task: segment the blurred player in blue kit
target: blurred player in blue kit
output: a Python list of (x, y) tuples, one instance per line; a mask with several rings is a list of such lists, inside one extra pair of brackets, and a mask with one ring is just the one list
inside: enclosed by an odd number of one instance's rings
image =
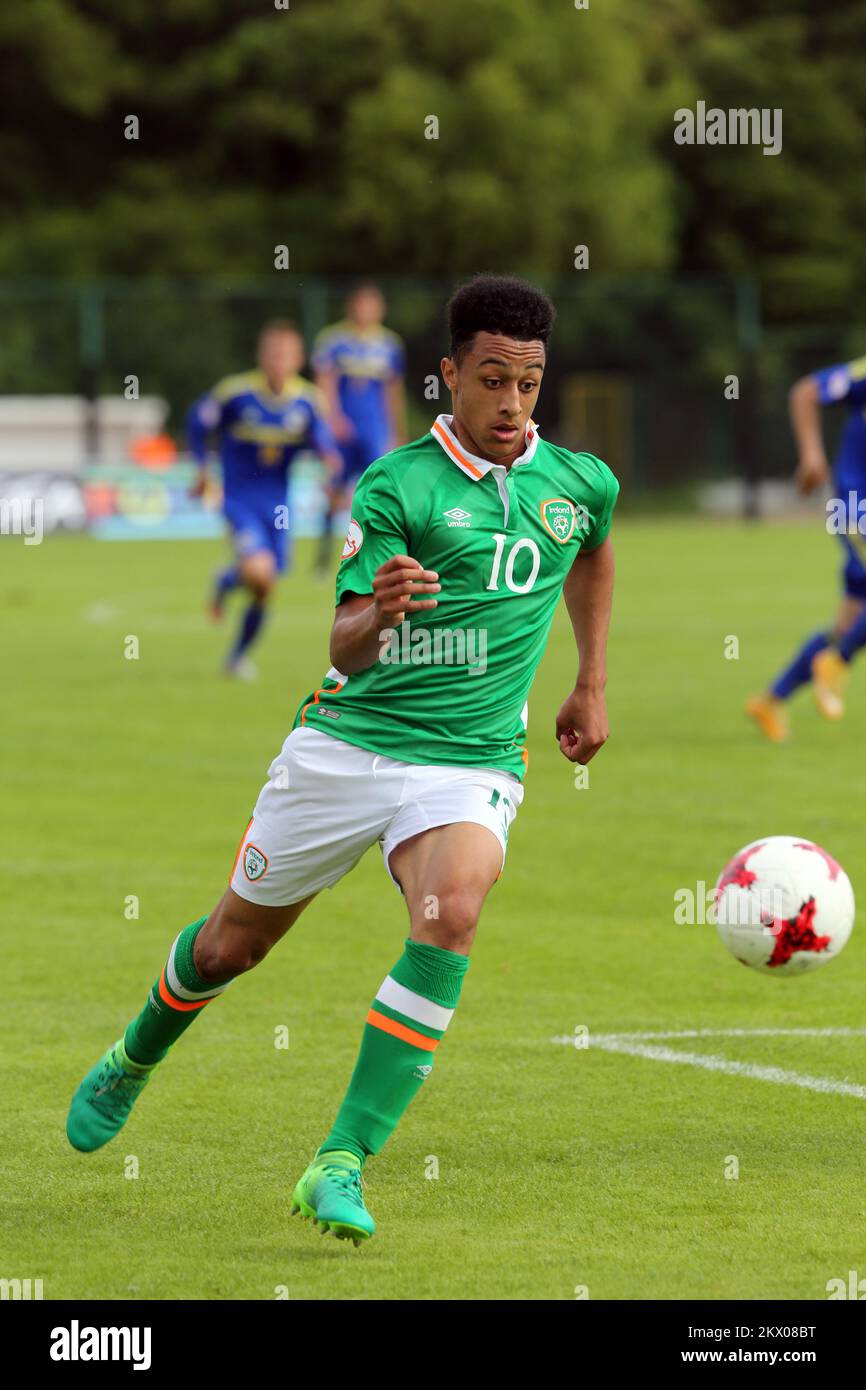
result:
[(368, 466), (382, 455), (407, 442), (404, 347), (399, 337), (383, 325), (387, 307), (382, 291), (373, 283), (357, 284), (345, 301), (346, 318), (320, 332), (314, 344), (313, 361), (316, 382), (326, 397), (342, 461), (341, 473), (333, 482), (320, 543), (318, 567), (321, 572), (328, 569), (334, 518), (340, 511), (350, 506), (355, 485)]
[[(866, 475), (866, 356), (849, 363), (829, 367), (797, 380), (789, 395), (790, 417), (798, 453), (797, 484), (801, 491), (808, 493), (832, 481), (837, 503), (829, 515), (842, 518), (837, 532), (844, 551), (842, 574), (843, 598), (832, 628), (812, 635), (767, 691), (749, 700), (746, 710), (772, 742), (784, 742), (789, 736), (786, 702), (797, 689), (810, 682), (818, 709), (825, 718), (838, 721), (844, 714), (844, 692), (851, 660), (866, 643), (866, 519)], [(825, 453), (821, 417), (822, 407), (838, 403), (845, 405), (848, 413), (832, 473)]]
[(224, 378), (194, 405), (186, 418), (189, 447), (200, 468), (195, 493), (205, 491), (208, 444), (213, 434), (218, 437), (223, 486), (223, 511), (230, 528), (235, 552), (234, 562), (217, 575), (211, 602), (212, 616), (221, 618), (228, 595), (236, 588), (245, 588), (250, 598), (225, 664), (226, 673), (248, 680), (256, 674), (246, 654), (260, 632), (271, 593), (289, 558), (288, 474), (295, 457), (302, 451), (315, 451), (334, 475), (340, 471), (341, 463), (327, 419), (327, 403), (318, 388), (298, 374), (306, 356), (302, 337), (293, 324), (278, 320), (264, 325), (258, 340), (258, 369)]

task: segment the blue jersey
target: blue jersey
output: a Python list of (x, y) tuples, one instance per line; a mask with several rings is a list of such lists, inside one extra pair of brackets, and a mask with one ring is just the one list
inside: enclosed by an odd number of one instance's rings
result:
[(254, 371), (223, 379), (191, 408), (187, 418), (187, 431), (190, 450), (201, 464), (206, 460), (209, 435), (218, 433), (225, 503), (242, 500), (244, 504), (267, 512), (286, 500), (288, 470), (299, 451), (312, 450), (320, 454), (336, 448), (326, 417), (326, 406), (322, 392), (299, 375), (288, 379), (280, 395), (273, 395), (262, 372)]
[(866, 495), (866, 357), (828, 368), (813, 374), (822, 405), (844, 403), (849, 408), (834, 466), (834, 484), (845, 509), (846, 528), (838, 533), (845, 555), (843, 582), (846, 595), (866, 601), (866, 544), (859, 528), (861, 499)]
[(834, 467), (837, 487), (844, 491), (866, 491), (866, 356), (849, 363), (834, 366), (814, 373), (821, 404), (844, 403), (849, 409)]
[(335, 372), (341, 410), (354, 425), (359, 439), (374, 446), (374, 451), (386, 449), (391, 426), (386, 393), (387, 384), (402, 376), (405, 369), (405, 355), (402, 342), (395, 333), (381, 325), (367, 329), (358, 329), (346, 320), (323, 330), (316, 338), (312, 360), (316, 370)]

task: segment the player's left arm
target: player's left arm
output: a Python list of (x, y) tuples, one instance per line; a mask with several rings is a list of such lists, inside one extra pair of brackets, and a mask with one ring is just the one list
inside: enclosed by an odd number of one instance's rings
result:
[(611, 613), (614, 576), (614, 555), (612, 541), (608, 535), (596, 548), (579, 552), (565, 580), (563, 592), (578, 650), (579, 666), (575, 687), (559, 710), (556, 721), (556, 734), (562, 754), (570, 761), (584, 765), (591, 760), (607, 740), (609, 733), (605, 696), (607, 677), (606, 660), (607, 640)]

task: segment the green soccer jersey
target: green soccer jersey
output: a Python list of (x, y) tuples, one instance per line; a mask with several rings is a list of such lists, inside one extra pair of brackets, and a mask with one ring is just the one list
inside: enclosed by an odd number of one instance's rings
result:
[(386, 629), (380, 658), (370, 667), (347, 678), (333, 669), (300, 706), (293, 727), (313, 727), (368, 750), (412, 763), (492, 767), (522, 778), (524, 772), (527, 699), (567, 573), (581, 548), (594, 549), (608, 534), (619, 485), (608, 467), (591, 454), (575, 453), (542, 440), (533, 422), (526, 429), (524, 453), (508, 469), (468, 453), (451, 430), (451, 416), (440, 415), (428, 435), (379, 459), (365, 472), (354, 495), (351, 522), (336, 583), (337, 603), (348, 594), (370, 595), (376, 569), (396, 554), (406, 554), (439, 575), (438, 607), (413, 614), (398, 628)]

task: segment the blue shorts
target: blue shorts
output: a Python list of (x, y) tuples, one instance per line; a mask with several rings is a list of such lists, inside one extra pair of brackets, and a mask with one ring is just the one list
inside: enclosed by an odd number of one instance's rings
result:
[[(842, 574), (844, 592), (847, 596), (866, 600), (866, 534), (862, 534), (858, 527), (866, 524), (857, 513), (861, 501), (866, 500), (866, 488), (861, 477), (852, 477), (837, 473), (834, 482), (837, 497), (845, 502), (846, 532), (839, 532), (839, 539), (844, 547), (845, 557)], [(852, 514), (852, 500), (854, 505), (854, 514)]]
[(226, 497), (223, 508), (224, 514), (232, 529), (232, 538), (235, 552), (239, 559), (263, 551), (268, 551), (274, 556), (277, 573), (285, 572), (290, 554), (289, 533), (287, 526), (277, 524), (278, 516), (286, 521), (288, 515), (284, 504), (280, 504), (282, 509), (278, 514), (276, 509), (255, 508), (244, 502)]
[(856, 549), (856, 539), (841, 534), (840, 539), (843, 543), (846, 553), (846, 560), (843, 570), (843, 584), (845, 595), (866, 601), (866, 551), (866, 537), (860, 538), (860, 549)]
[(342, 461), (342, 468), (338, 483), (343, 486), (356, 482), (370, 465), (388, 451), (388, 441), (385, 434), (375, 436), (361, 435), (349, 441), (338, 445)]

